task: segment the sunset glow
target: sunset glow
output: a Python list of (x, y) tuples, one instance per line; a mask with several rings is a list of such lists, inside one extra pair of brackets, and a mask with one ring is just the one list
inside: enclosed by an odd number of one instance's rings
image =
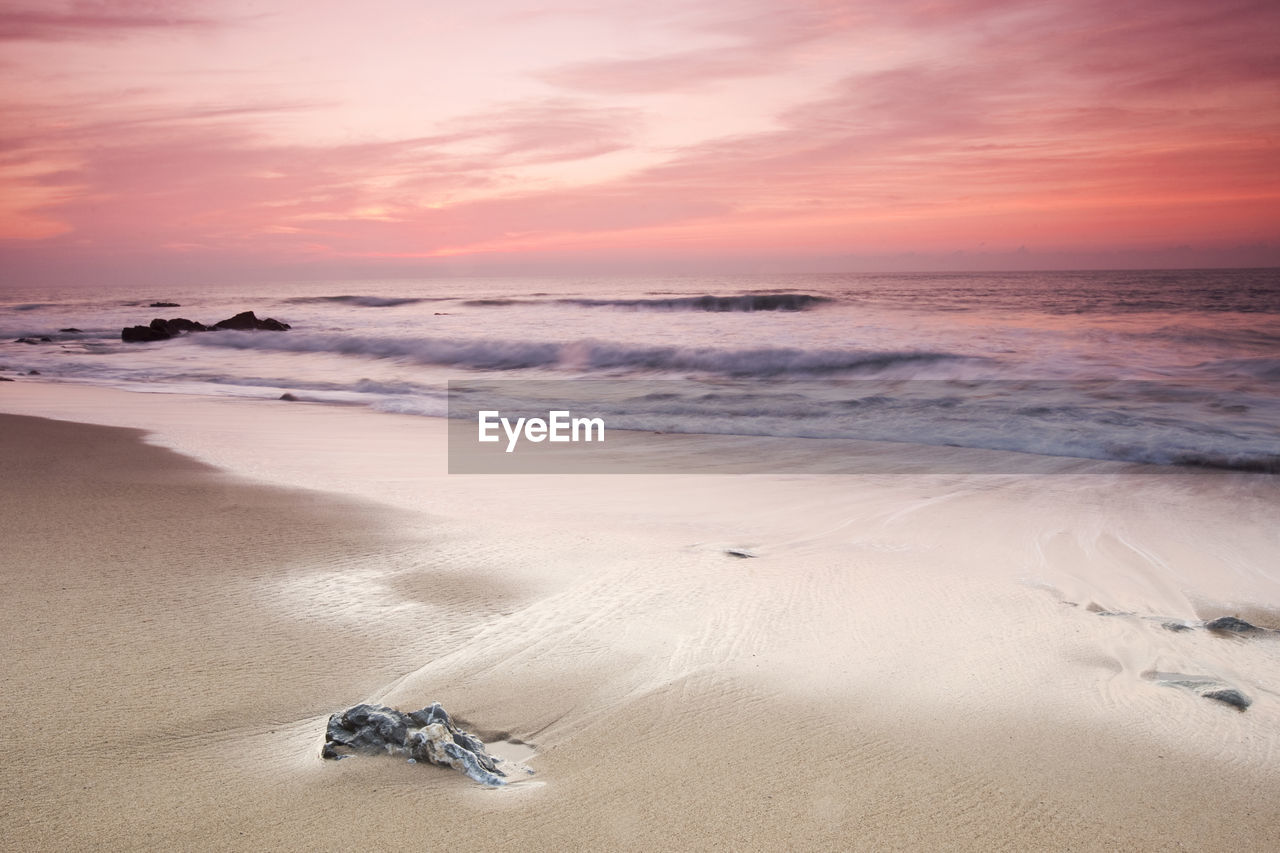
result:
[(88, 273), (223, 275), (251, 269), (312, 275), (338, 265), (343, 274), (562, 268), (864, 268), (1155, 265), (1263, 265), (1280, 263), (1280, 7), (1273, 2), (904, 0), (856, 2), (727, 0), (548, 4), (523, 0), (463, 5), (403, 0), (190, 3), (141, 0), (59, 3), (10, 0), (0, 12), (3, 136), (0, 152), (0, 255), (9, 279), (77, 280)]

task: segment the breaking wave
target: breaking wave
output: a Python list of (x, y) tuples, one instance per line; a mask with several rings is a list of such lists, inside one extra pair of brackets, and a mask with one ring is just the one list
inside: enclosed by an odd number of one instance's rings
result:
[(649, 310), (725, 312), (790, 311), (806, 310), (834, 300), (830, 298), (800, 293), (759, 293), (734, 296), (720, 296), (706, 295), (694, 297), (681, 297), (638, 299), (609, 299), (575, 298), (557, 300), (562, 304), (570, 304), (583, 307), (610, 307)]
[(273, 335), (222, 331), (216, 335), (195, 336), (188, 339), (194, 345), (286, 352), (314, 352), (402, 360), (414, 363), (486, 370), (554, 368), (622, 373), (704, 373), (735, 377), (817, 376), (844, 373), (871, 375), (899, 366), (983, 360), (944, 352), (916, 351), (813, 350), (786, 348), (731, 349), (672, 347), (640, 347), (589, 340), (564, 343), (428, 338), (393, 338), (359, 337), (334, 334), (305, 334)]
[(287, 303), (298, 304), (336, 303), (363, 307), (392, 307), (434, 301), (446, 301), (442, 298), (394, 297), (387, 297), (352, 295), (337, 295), (339, 296), (303, 297), (296, 297), (283, 300)]
[[(807, 310), (835, 300), (827, 297), (787, 292), (767, 292), (728, 296), (703, 295), (699, 296), (678, 296), (659, 298), (616, 298), (608, 299), (577, 297), (551, 300), (555, 304), (590, 308), (599, 307), (662, 311), (745, 312), (770, 311), (782, 311), (786, 312)], [(547, 300), (505, 298), (470, 299), (463, 304), (474, 307), (498, 307), (529, 304), (545, 304)]]

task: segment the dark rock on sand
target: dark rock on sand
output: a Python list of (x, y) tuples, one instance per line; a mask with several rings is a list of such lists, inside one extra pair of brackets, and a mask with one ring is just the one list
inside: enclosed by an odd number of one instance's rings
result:
[(1167, 672), (1147, 672), (1144, 676), (1162, 685), (1176, 687), (1191, 691), (1204, 698), (1213, 700), (1233, 707), (1243, 712), (1252, 704), (1252, 700), (1238, 689), (1214, 677)]
[(477, 782), (493, 786), (506, 784), (503, 773), (477, 737), (458, 728), (440, 705), (436, 703), (417, 711), (406, 713), (384, 706), (362, 704), (330, 716), (321, 755), (328, 759), (340, 759), (351, 753), (403, 755), (415, 762), (423, 761), (459, 770)]
[(159, 301), (157, 302), (150, 303), (149, 307), (157, 308), (180, 307), (180, 303)]
[(46, 336), (42, 336), (38, 338), (30, 337), (20, 337), (13, 342), (34, 345), (44, 342), (51, 342), (51, 338)]
[(27, 371), (27, 375), (41, 375), (39, 371), (34, 369)]
[(1180, 632), (1192, 630), (1192, 626), (1186, 624), (1186, 623), (1174, 621), (1166, 621), (1161, 623), (1164, 629), (1174, 632)]
[(0, 376), (0, 382), (14, 382), (15, 380), (11, 378), (5, 377)]
[(277, 399), (284, 401), (298, 401), (298, 398), (290, 392), (285, 392)]
[(1245, 634), (1265, 633), (1267, 629), (1259, 627), (1233, 616), (1223, 616), (1205, 623), (1204, 627), (1208, 630), (1219, 633)]
[(172, 335), (162, 328), (156, 328), (153, 321), (153, 325), (147, 326), (140, 325), (122, 328), (121, 340), (125, 342), (150, 342), (170, 339)]
[(68, 333), (82, 333), (82, 330), (74, 327), (70, 327), (66, 328), (63, 328), (58, 331)]
[(291, 328), (289, 324), (283, 323), (272, 318), (259, 318), (251, 311), (246, 311), (214, 324), (213, 329), (286, 331)]
[(758, 555), (749, 550), (740, 548), (725, 549), (725, 555), (743, 559), (756, 557)]
[(1252, 700), (1234, 688), (1222, 688), (1200, 692), (1204, 698), (1215, 700), (1234, 707), (1241, 711), (1245, 710), (1252, 704)]

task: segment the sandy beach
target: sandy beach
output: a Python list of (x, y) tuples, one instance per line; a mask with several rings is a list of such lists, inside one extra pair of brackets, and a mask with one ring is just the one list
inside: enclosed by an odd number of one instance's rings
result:
[[(1280, 638), (1217, 635), (1198, 626), (1227, 613), (1277, 628), (1275, 478), (1244, 474), (1071, 473), (1042, 476), (448, 476), (442, 421), (307, 406), (16, 383), (5, 387), (3, 429), (5, 695), (25, 722), (5, 727), (4, 816), (11, 849), (353, 849), (1267, 849), (1279, 842)], [(364, 700), (411, 710), (439, 700), (470, 729), (535, 772), (501, 789), (486, 789), (451, 771), (381, 757), (324, 762), (319, 755), (327, 715)], [(1169, 673), (1219, 679), (1251, 698), (1246, 712), (1170, 683)]]

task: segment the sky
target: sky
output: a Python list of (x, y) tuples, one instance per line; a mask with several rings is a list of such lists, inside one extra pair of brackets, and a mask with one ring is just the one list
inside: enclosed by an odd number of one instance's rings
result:
[(1280, 265), (1280, 6), (1272, 0), (865, 0), (861, 2), (729, 0), (360, 0), (0, 0), (0, 282), (325, 277), (585, 271), (664, 272), (1171, 267)]

